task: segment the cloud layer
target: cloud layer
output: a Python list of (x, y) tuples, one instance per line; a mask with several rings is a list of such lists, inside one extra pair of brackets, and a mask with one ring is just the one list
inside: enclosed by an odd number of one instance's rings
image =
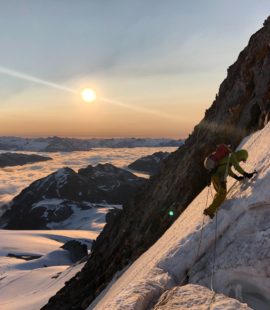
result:
[[(172, 152), (176, 148), (133, 148), (119, 149), (96, 149), (86, 152), (56, 153), (49, 153), (53, 160), (45, 162), (30, 164), (22, 166), (8, 167), (0, 169), (0, 205), (1, 205), (9, 201), (24, 188), (37, 179), (44, 177), (60, 168), (68, 166), (76, 171), (81, 168), (90, 164), (95, 166), (99, 163), (111, 163), (119, 167), (125, 167), (135, 160), (143, 156), (151, 154), (159, 150), (162, 150)], [(41, 155), (47, 155), (42, 153), (35, 153)], [(27, 154), (34, 152), (23, 152)]]

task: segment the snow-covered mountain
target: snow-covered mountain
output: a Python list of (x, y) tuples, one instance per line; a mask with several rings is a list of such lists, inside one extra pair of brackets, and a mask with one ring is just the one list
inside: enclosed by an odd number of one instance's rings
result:
[(80, 169), (77, 174), (74, 170), (67, 168), (60, 169), (46, 177), (38, 180), (34, 182), (27, 187), (8, 204), (2, 208), (7, 210), (1, 217), (1, 226), (8, 229), (46, 229), (50, 228), (59, 229), (93, 229), (97, 222), (99, 217), (103, 218), (101, 221), (103, 224), (104, 216), (110, 207), (120, 206), (133, 196), (140, 186), (144, 185), (145, 179), (136, 176), (130, 172), (114, 166), (110, 164), (100, 164), (94, 167), (90, 165), (86, 168)]
[(83, 151), (87, 151), (93, 148), (122, 148), (145, 147), (176, 147), (181, 145), (185, 142), (182, 140), (177, 140), (162, 138), (158, 139), (144, 138), (122, 138), (100, 139), (87, 139), (65, 138), (58, 137), (54, 137), (42, 138), (31, 138), (9, 137), (0, 137), (0, 150), (23, 151), (48, 152), (60, 152)]
[[(159, 240), (153, 246), (131, 265), (120, 278), (111, 282), (107, 291), (102, 293), (92, 304), (88, 309), (102, 310), (139, 309), (148, 309), (156, 304), (162, 293), (176, 286), (180, 286), (186, 283), (198, 284), (205, 287), (211, 288), (211, 280), (213, 271), (213, 290), (249, 304), (252, 309), (261, 310), (266, 310), (270, 308), (270, 275), (269, 271), (270, 229), (270, 194), (269, 190), (270, 178), (270, 122), (266, 128), (248, 138), (240, 147), (249, 150), (249, 157), (248, 164), (244, 169), (252, 171), (257, 169), (258, 175), (250, 181), (237, 182), (231, 178), (228, 185), (231, 189), (226, 202), (222, 206), (216, 218), (212, 220), (203, 216), (203, 212), (210, 194), (207, 188), (203, 190)], [(205, 300), (205, 305), (210, 304), (211, 298)], [(167, 300), (167, 309), (171, 309)], [(215, 251), (215, 265), (213, 261)], [(193, 299), (195, 305), (197, 300)]]
[[(206, 111), (204, 119), (198, 124), (183, 146), (166, 158), (162, 168), (132, 200), (128, 202), (114, 219), (108, 219), (107, 224), (93, 245), (91, 255), (83, 269), (76, 278), (71, 279), (49, 302), (43, 309), (85, 309), (99, 296), (94, 303), (100, 308), (114, 305), (109, 309), (117, 309), (118, 305), (122, 305), (122, 309), (146, 309), (151, 301), (155, 304), (163, 291), (173, 285), (180, 285), (191, 280), (209, 286), (209, 261), (215, 234), (215, 223), (206, 223), (199, 258), (195, 259), (202, 221), (202, 212), (206, 205), (206, 193), (204, 189), (210, 179), (203, 165), (204, 158), (215, 149), (218, 143), (229, 143), (235, 149), (244, 138), (259, 129), (263, 128), (270, 118), (270, 95), (269, 91), (270, 79), (270, 17), (264, 22), (264, 27), (252, 36), (247, 46), (240, 54), (235, 64), (229, 67), (227, 76), (221, 85), (213, 105)], [(217, 261), (216, 268), (225, 279), (215, 278), (215, 290), (229, 288), (226, 294), (234, 294), (238, 298), (239, 286), (242, 285), (243, 299), (258, 307), (258, 299), (262, 301), (262, 307), (269, 306), (267, 296), (262, 288), (254, 283), (263, 283), (268, 293), (269, 270), (266, 265), (269, 246), (267, 236), (268, 232), (267, 228), (268, 208), (264, 206), (253, 212), (254, 203), (268, 202), (269, 175), (268, 146), (269, 126), (266, 130), (254, 140), (247, 140), (250, 144), (246, 146), (251, 152), (251, 170), (255, 167), (262, 168), (254, 185), (248, 184), (247, 189), (236, 186), (231, 190), (239, 197), (234, 200), (230, 212), (224, 210), (226, 203), (218, 216), (218, 232), (220, 239), (217, 246)], [(134, 263), (113, 287), (108, 286), (111, 281), (116, 279), (133, 263)], [(245, 272), (249, 273), (250, 279), (254, 278), (253, 284), (243, 282)], [(189, 280), (185, 274), (193, 264)], [(261, 251), (256, 247), (256, 240), (264, 241), (260, 244)], [(168, 230), (180, 214), (180, 219)], [(244, 259), (238, 261), (238, 251)], [(226, 260), (222, 254), (223, 249), (227, 253)], [(222, 233), (227, 234), (225, 240), (221, 237)], [(229, 275), (235, 271), (234, 279)], [(248, 244), (249, 236), (252, 243)], [(208, 260), (203, 262), (203, 256)], [(245, 245), (244, 250), (239, 247)]]

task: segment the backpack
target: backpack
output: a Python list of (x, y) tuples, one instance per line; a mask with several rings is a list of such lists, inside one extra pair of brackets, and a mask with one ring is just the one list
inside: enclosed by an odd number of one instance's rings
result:
[(228, 145), (224, 144), (221, 144), (217, 146), (216, 150), (205, 158), (204, 162), (204, 166), (209, 172), (213, 172), (218, 166), (219, 161), (229, 155), (232, 151)]

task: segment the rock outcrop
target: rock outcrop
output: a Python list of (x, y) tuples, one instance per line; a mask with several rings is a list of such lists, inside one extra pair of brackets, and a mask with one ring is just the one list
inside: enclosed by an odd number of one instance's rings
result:
[(147, 173), (151, 175), (153, 175), (157, 173), (161, 168), (162, 161), (169, 156), (170, 152), (157, 152), (155, 153), (138, 159), (132, 163), (128, 165), (128, 169), (129, 168), (133, 170)]
[(26, 154), (12, 153), (8, 152), (6, 153), (1, 153), (0, 156), (0, 166), (1, 168), (5, 167), (10, 166), (24, 165), (29, 163), (33, 163), (45, 161), (52, 160), (52, 158), (38, 155), (34, 154)]
[[(264, 22), (264, 27), (252, 36), (247, 46), (240, 54), (236, 62), (229, 68), (227, 77), (220, 86), (219, 92), (210, 109), (206, 111), (204, 119), (195, 127), (193, 132), (182, 147), (165, 159), (163, 167), (159, 173), (150, 179), (132, 201), (124, 205), (123, 212), (119, 213), (109, 236), (106, 227), (94, 244), (90, 258), (80, 273), (55, 295), (43, 309), (86, 309), (91, 302), (107, 285), (114, 275), (128, 264), (134, 261), (152, 245), (162, 235), (175, 219), (203, 189), (208, 181), (208, 177), (203, 166), (203, 161), (206, 155), (213, 151), (217, 143), (229, 143), (235, 148), (244, 137), (262, 127), (269, 120), (270, 84), (270, 17)], [(175, 218), (169, 217), (168, 212), (173, 207)]]
[(60, 247), (62, 248), (70, 253), (70, 256), (72, 263), (75, 263), (79, 261), (88, 255), (87, 245), (83, 244), (80, 242), (76, 240), (69, 240), (62, 246)]

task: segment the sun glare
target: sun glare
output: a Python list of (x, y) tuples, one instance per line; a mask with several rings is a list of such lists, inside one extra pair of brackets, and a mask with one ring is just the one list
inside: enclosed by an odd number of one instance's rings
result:
[(83, 89), (81, 93), (81, 95), (82, 99), (86, 102), (92, 102), (96, 99), (96, 95), (94, 91), (92, 89), (86, 88), (87, 89)]

